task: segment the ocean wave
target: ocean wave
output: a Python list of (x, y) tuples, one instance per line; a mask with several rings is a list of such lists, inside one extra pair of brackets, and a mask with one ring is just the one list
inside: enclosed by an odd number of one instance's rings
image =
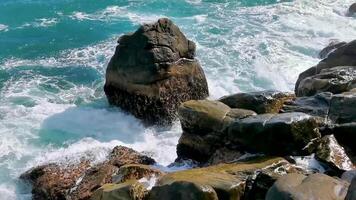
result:
[(164, 16), (160, 15), (144, 14), (140, 13), (136, 13), (128, 10), (127, 7), (112, 6), (108, 6), (108, 7), (102, 10), (94, 12), (95, 13), (87, 13), (79, 11), (76, 11), (72, 13), (69, 17), (73, 19), (81, 21), (86, 20), (92, 20), (105, 21), (116, 20), (129, 19), (131, 22), (136, 23), (148, 23), (156, 20)]

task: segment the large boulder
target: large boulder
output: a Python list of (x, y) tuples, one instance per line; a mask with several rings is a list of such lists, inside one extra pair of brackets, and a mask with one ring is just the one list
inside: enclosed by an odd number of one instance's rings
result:
[[(91, 166), (89, 161), (84, 161), (78, 164), (63, 166), (56, 164), (49, 164), (37, 167), (26, 172), (20, 176), (21, 179), (29, 181), (32, 185), (33, 200), (38, 200), (48, 199), (59, 200), (66, 199), (77, 200), (85, 200), (90, 199), (94, 191), (105, 184), (113, 182), (113, 177), (117, 177), (119, 172), (125, 172), (121, 177), (135, 177), (124, 170), (120, 171), (120, 168), (125, 165), (136, 164), (151, 165), (155, 163), (153, 159), (139, 153), (130, 148), (119, 146), (113, 149), (108, 158), (108, 160), (97, 165)], [(146, 174), (142, 174), (142, 176), (146, 175), (148, 172)], [(134, 173), (136, 171), (130, 171)], [(136, 175), (138, 178), (140, 175)]]
[(198, 61), (194, 58), (195, 54), (195, 43), (187, 39), (177, 26), (172, 23), (169, 19), (160, 19), (155, 23), (142, 25), (135, 33), (124, 35), (119, 39), (119, 44), (108, 66), (106, 74), (106, 82), (104, 88), (105, 92), (110, 104), (118, 106), (148, 123), (161, 123), (170, 122), (175, 118), (178, 107), (182, 102), (193, 99), (205, 99), (208, 95), (208, 89), (206, 79), (203, 70)]
[(333, 95), (331, 99), (329, 113), (329, 119), (337, 123), (347, 123), (356, 122), (356, 90), (351, 90), (353, 91), (343, 93), (341, 94)]
[(328, 116), (329, 111), (330, 103), (332, 97), (332, 93), (328, 92), (322, 92), (324, 93), (319, 93), (313, 96), (305, 97), (298, 97), (294, 100), (285, 102), (285, 103), (282, 110), (281, 109), (281, 113), (292, 112), (301, 112), (314, 116), (318, 116), (324, 118), (325, 120)]
[(298, 88), (296, 88), (296, 92), (297, 96), (309, 96), (314, 95), (321, 92), (330, 92), (334, 94), (337, 94), (348, 91), (356, 87), (356, 66), (341, 66), (337, 67), (322, 69), (318, 74), (307, 77), (300, 81)]
[(266, 200), (309, 200), (313, 199), (328, 200), (344, 200), (347, 190), (349, 184), (340, 180), (333, 178), (323, 174), (314, 174), (307, 176), (300, 174), (290, 174), (280, 177), (269, 190), (266, 197)]
[(287, 173), (292, 167), (287, 161), (281, 158), (260, 158), (251, 161), (229, 164), (221, 164), (203, 168), (199, 168), (169, 173), (158, 180), (155, 187), (152, 188), (150, 200), (162, 199), (173, 200), (181, 200), (190, 199), (186, 197), (192, 196), (192, 199), (199, 199), (195, 197), (202, 197), (203, 200), (208, 199), (217, 199), (216, 194), (219, 199), (242, 199), (245, 194), (245, 188), (246, 182), (249, 177), (254, 177), (261, 172), (267, 172), (264, 174), (273, 174), (273, 176), (281, 176), (281, 174)]
[(91, 199), (92, 200), (145, 200), (148, 195), (148, 192), (144, 185), (136, 181), (129, 181), (119, 184), (106, 184), (101, 187), (97, 190), (96, 190)]
[(301, 82), (302, 81), (307, 78), (318, 74), (324, 69), (329, 69), (334, 67), (343, 66), (356, 66), (356, 40), (353, 41), (348, 43), (336, 49), (328, 55), (325, 59), (320, 62), (315, 66), (308, 69), (300, 74), (295, 86), (295, 92), (297, 96), (303, 95), (297, 92), (300, 90), (299, 86)]
[[(197, 101), (193, 100), (182, 104), (179, 109), (179, 117), (182, 125), (183, 133), (179, 140), (177, 147), (178, 160), (185, 159), (192, 159), (201, 162), (205, 162), (209, 160), (211, 156), (215, 157), (217, 159), (211, 158), (211, 163), (215, 163), (219, 160), (228, 161), (232, 154), (236, 156), (241, 155), (239, 152), (230, 152), (226, 154), (219, 152), (215, 153), (219, 148), (226, 147), (226, 143), (224, 140), (226, 136), (225, 130), (227, 126), (235, 120), (247, 117), (253, 115), (257, 115), (253, 111), (241, 109), (232, 109), (228, 106), (218, 101), (202, 100)], [(222, 158), (221, 156), (225, 155), (228, 157)], [(225, 150), (226, 152), (230, 150)]]
[(260, 152), (272, 155), (301, 155), (311, 153), (304, 150), (304, 149), (311, 141), (320, 137), (320, 133), (318, 132), (317, 128), (323, 123), (319, 117), (315, 117), (302, 113), (295, 112), (297, 113), (267, 114), (253, 116), (239, 120), (234, 121), (228, 128), (228, 141), (241, 144), (251, 151)]
[(332, 40), (327, 47), (326, 47), (320, 51), (319, 56), (320, 59), (324, 59), (327, 58), (328, 55), (336, 49), (348, 43), (345, 42), (341, 42), (337, 40)]
[(138, 180), (144, 178), (148, 179), (152, 177), (159, 177), (163, 175), (163, 174), (164, 173), (159, 170), (148, 165), (136, 164), (128, 164), (130, 165), (125, 165), (119, 168), (119, 171), (118, 171), (116, 176), (113, 176), (113, 183), (120, 183), (125, 182), (131, 180)]
[(240, 108), (245, 109), (252, 110), (259, 114), (268, 113), (278, 113), (282, 107), (285, 101), (290, 100), (294, 98), (293, 94), (278, 92), (280, 91), (262, 91), (258, 92), (244, 93), (239, 93), (223, 97), (218, 101), (220, 101), (232, 108)]

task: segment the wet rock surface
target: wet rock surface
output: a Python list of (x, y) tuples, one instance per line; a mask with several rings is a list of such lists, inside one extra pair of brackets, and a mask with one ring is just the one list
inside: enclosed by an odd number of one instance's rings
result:
[(110, 104), (118, 106), (149, 124), (161, 124), (168, 123), (175, 119), (178, 107), (182, 102), (193, 99), (205, 99), (208, 95), (208, 89), (206, 79), (203, 70), (198, 61), (194, 59), (195, 53), (195, 43), (187, 39), (177, 26), (170, 19), (160, 19), (155, 23), (142, 25), (135, 33), (122, 36), (119, 41), (115, 54), (112, 58), (108, 66), (106, 74), (106, 81), (104, 89)]
[[(180, 171), (168, 174), (159, 179), (151, 193), (155, 193), (155, 197), (164, 197), (156, 194), (168, 194), (169, 191), (174, 191), (179, 194), (183, 193), (186, 195), (178, 195), (174, 197), (164, 196), (168, 199), (173, 199), (182, 200), (190, 195), (194, 197), (198, 195), (205, 197), (201, 199), (216, 199), (215, 192), (219, 200), (220, 199), (242, 199), (244, 195), (246, 182), (249, 176), (254, 176), (257, 171), (263, 171), (267, 174), (271, 173), (277, 176), (280, 172), (282, 174), (290, 169), (290, 164), (285, 160), (281, 158), (262, 158), (244, 162), (229, 164), (223, 164), (215, 165), (210, 167), (202, 168)], [(204, 192), (204, 187), (208, 189)], [(281, 171), (276, 170), (277, 168)], [(149, 198), (152, 199), (156, 198)]]
[(355, 168), (354, 164), (352, 162), (348, 156), (344, 148), (339, 144), (334, 136), (335, 135), (327, 135), (320, 139), (319, 145), (315, 154), (315, 155), (317, 159), (341, 170), (350, 170)]
[(236, 143), (240, 143), (248, 149), (273, 155), (302, 155), (309, 152), (303, 152), (303, 150), (312, 140), (320, 137), (320, 133), (315, 129), (322, 123), (320, 119), (303, 113), (285, 113), (283, 114), (266, 114), (249, 117), (233, 122), (228, 128), (228, 140)]
[(313, 96), (307, 97), (298, 97), (294, 100), (289, 101), (285, 102), (282, 110), (281, 111), (282, 113), (289, 112), (302, 112), (311, 115), (315, 116), (319, 116), (326, 119), (328, 116), (331, 98), (332, 98), (332, 93), (326, 92), (322, 92), (324, 93), (319, 93)]
[[(131, 164), (138, 164), (151, 165), (155, 163), (153, 159), (139, 153), (130, 148), (119, 146), (114, 148), (109, 156), (108, 160), (103, 163), (93, 166), (91, 166), (89, 161), (84, 161), (76, 165), (64, 166), (60, 166), (56, 164), (51, 164), (37, 167), (23, 174), (20, 178), (29, 181), (32, 185), (33, 189), (32, 191), (34, 200), (53, 199), (60, 199), (81, 200), (90, 199), (93, 194), (93, 192), (105, 184), (113, 182), (113, 176), (118, 175), (121, 166)], [(126, 172), (122, 177), (134, 176)]]
[[(317, 76), (323, 70), (331, 69), (331, 68), (335, 67), (352, 66), (356, 66), (356, 41), (352, 41), (336, 49), (328, 55), (325, 59), (321, 61), (315, 66), (308, 69), (300, 74), (295, 86), (295, 92), (297, 96), (301, 96), (306, 94), (309, 95), (313, 95), (313, 92), (309, 93), (299, 91), (303, 91), (303, 87), (299, 84), (305, 79), (309, 79), (310, 80), (312, 76)], [(327, 82), (328, 81), (324, 81), (323, 83)], [(326, 75), (324, 79), (327, 77)], [(328, 85), (332, 85), (331, 83)]]
[(314, 174), (307, 176), (300, 174), (289, 174), (279, 178), (269, 190), (266, 197), (266, 200), (301, 200), (312, 199), (335, 200), (341, 200), (345, 199), (345, 198), (349, 184), (338, 179), (333, 178), (323, 174)]
[(124, 183), (118, 184), (106, 184), (101, 187), (97, 190), (96, 190), (91, 199), (92, 200), (145, 200), (148, 194), (148, 192), (144, 185), (136, 181), (129, 181)]
[(334, 94), (337, 94), (348, 91), (356, 87), (356, 66), (339, 66), (337, 67), (322, 69), (318, 74), (310, 76), (300, 81), (299, 85), (296, 91), (297, 96), (309, 96), (314, 95), (321, 92), (330, 92)]
[(285, 93), (277, 91), (260, 91), (262, 92), (239, 93), (223, 97), (218, 100), (232, 108), (238, 108), (250, 110), (254, 111), (259, 114), (268, 113), (278, 113), (282, 107), (284, 102), (293, 98), (294, 98), (294, 95), (289, 93)]
[(343, 42), (336, 40), (334, 40), (330, 42), (329, 45), (320, 51), (319, 56), (320, 59), (324, 59), (327, 58), (328, 55), (336, 49), (348, 43), (344, 42)]

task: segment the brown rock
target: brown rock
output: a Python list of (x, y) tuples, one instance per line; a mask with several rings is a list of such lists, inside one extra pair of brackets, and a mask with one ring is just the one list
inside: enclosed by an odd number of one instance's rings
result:
[(244, 93), (239, 93), (223, 97), (218, 101), (220, 101), (232, 108), (237, 108), (246, 109), (254, 111), (259, 114), (270, 113), (278, 113), (283, 106), (284, 102), (293, 99), (295, 95), (288, 93), (284, 93), (277, 91), (262, 91), (258, 92)]
[(66, 199), (70, 189), (75, 186), (76, 182), (85, 172), (90, 165), (88, 161), (84, 161), (77, 165), (64, 166), (60, 166), (56, 164), (50, 164), (37, 167), (30, 170), (21, 175), (20, 178), (24, 180), (29, 181), (32, 185), (32, 192), (33, 196), (32, 199), (37, 200), (51, 199), (52, 200), (61, 200)]
[(104, 89), (110, 104), (118, 106), (150, 124), (168, 123), (175, 119), (179, 105), (183, 102), (194, 99), (205, 99), (208, 95), (208, 87), (204, 73), (198, 61), (194, 59), (195, 51), (195, 43), (187, 39), (174, 23), (168, 19), (159, 19), (156, 23), (142, 25), (135, 33), (125, 35), (120, 38), (115, 54), (112, 58), (108, 66), (106, 74), (106, 81)]
[(147, 165), (133, 164), (129, 164), (131, 165), (125, 165), (121, 167), (117, 173), (117, 175), (113, 177), (113, 182), (116, 183), (121, 183), (125, 182), (129, 180), (138, 180), (142, 178), (149, 178), (153, 176), (158, 177), (162, 176), (164, 173), (159, 170)]

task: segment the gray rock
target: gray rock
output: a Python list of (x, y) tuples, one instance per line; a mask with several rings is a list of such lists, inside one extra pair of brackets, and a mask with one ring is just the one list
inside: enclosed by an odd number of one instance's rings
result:
[(352, 91), (344, 93), (335, 95), (332, 96), (330, 103), (329, 115), (329, 119), (337, 123), (347, 123), (356, 122), (356, 91)]
[(345, 150), (337, 141), (333, 135), (328, 135), (321, 138), (319, 145), (315, 154), (316, 159), (321, 161), (331, 166), (331, 168), (335, 168), (335, 167), (340, 170), (349, 170), (354, 169), (354, 166), (352, 162), (345, 151)]
[(301, 81), (309, 77), (319, 74), (323, 69), (327, 69), (340, 66), (356, 66), (356, 40), (354, 40), (336, 49), (332, 52), (323, 60), (317, 65), (308, 69), (300, 74), (295, 86), (295, 92), (298, 96), (298, 92), (299, 85)]
[(285, 103), (282, 110), (281, 111), (282, 113), (289, 112), (302, 112), (311, 115), (315, 116), (319, 116), (326, 119), (328, 116), (329, 109), (330, 105), (330, 101), (332, 96), (332, 93), (326, 92), (322, 92), (324, 93), (319, 93), (313, 96), (307, 97), (297, 97), (295, 100), (286, 102)]
[(351, 183), (349, 187), (347, 195), (345, 199), (346, 200), (355, 200), (356, 198), (356, 178), (354, 178)]
[(303, 113), (286, 113), (282, 114), (266, 114), (248, 117), (231, 123), (227, 130), (228, 134), (228, 140), (232, 143), (238, 143), (243, 145), (244, 147), (254, 151), (266, 153), (272, 155), (293, 155), (309, 153), (310, 152), (304, 152), (303, 148), (307, 146), (312, 140), (320, 137), (320, 133), (315, 129), (322, 124), (320, 118), (311, 116)]
[(329, 68), (321, 70), (318, 74), (307, 77), (300, 81), (299, 85), (296, 91), (297, 96), (311, 96), (321, 92), (330, 92), (334, 94), (337, 94), (348, 91), (356, 87), (356, 66), (343, 66), (337, 67)]
[(169, 123), (175, 119), (178, 108), (182, 102), (193, 99), (205, 99), (208, 95), (208, 89), (206, 79), (203, 71), (198, 61), (194, 59), (195, 51), (195, 44), (186, 38), (176, 25), (168, 19), (159, 19), (156, 23), (142, 25), (135, 33), (122, 36), (119, 40), (119, 44), (108, 66), (106, 73), (106, 82), (104, 88), (105, 92), (110, 104), (118, 106), (150, 124), (156, 124)]
[(346, 44), (346, 42), (341, 42), (337, 40), (334, 40), (330, 42), (328, 46), (321, 50), (321, 52), (319, 54), (319, 58), (324, 59), (332, 52), (336, 49)]
[(356, 122), (352, 123), (350, 123), (337, 125), (328, 128), (323, 134), (333, 134), (335, 137), (337, 141), (345, 150), (349, 158), (350, 158), (354, 165), (356, 165), (356, 147), (355, 143), (356, 139)]
[(349, 7), (347, 15), (350, 16), (354, 15), (356, 12), (356, 3), (354, 3)]
[(323, 174), (314, 174), (307, 176), (300, 174), (288, 174), (278, 179), (274, 184), (269, 190), (266, 196), (266, 200), (309, 200), (313, 199), (332, 200), (344, 200), (347, 193), (348, 183), (328, 176)]
[(345, 172), (344, 172), (341, 177), (341, 179), (350, 183), (351, 183), (354, 178), (356, 178), (356, 170), (350, 170)]
[(285, 93), (277, 91), (261, 91), (259, 92), (243, 93), (239, 93), (223, 97), (219, 100), (232, 108), (237, 108), (246, 109), (254, 111), (259, 114), (268, 113), (278, 113), (282, 107), (284, 102), (294, 98), (294, 95), (289, 93)]

